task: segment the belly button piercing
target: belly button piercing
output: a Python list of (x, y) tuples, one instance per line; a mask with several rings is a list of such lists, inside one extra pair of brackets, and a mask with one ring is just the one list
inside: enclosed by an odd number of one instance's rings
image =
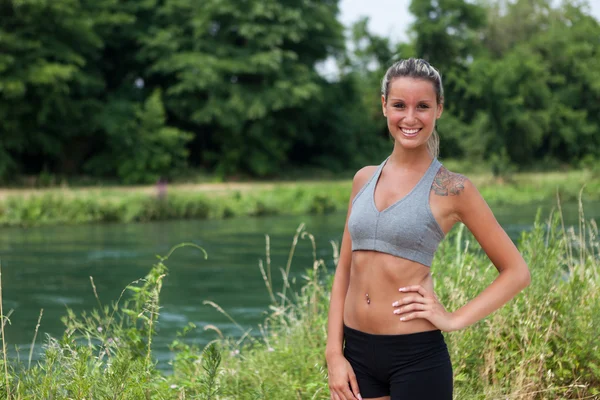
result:
[(366, 300), (367, 304), (370, 304), (371, 301), (368, 292), (366, 295)]

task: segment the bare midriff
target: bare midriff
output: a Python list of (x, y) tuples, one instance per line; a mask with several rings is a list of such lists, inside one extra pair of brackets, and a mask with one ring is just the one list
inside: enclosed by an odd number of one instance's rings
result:
[(429, 267), (416, 262), (381, 252), (360, 250), (352, 252), (352, 260), (350, 280), (344, 306), (344, 324), (349, 327), (364, 332), (374, 334), (404, 334), (428, 331), (438, 329), (426, 319), (416, 319), (409, 321), (400, 321), (401, 316), (393, 313), (397, 308), (391, 305), (407, 296), (421, 296), (415, 292), (405, 293), (399, 292), (399, 288), (414, 285), (421, 285), (428, 292), (433, 294), (433, 282)]

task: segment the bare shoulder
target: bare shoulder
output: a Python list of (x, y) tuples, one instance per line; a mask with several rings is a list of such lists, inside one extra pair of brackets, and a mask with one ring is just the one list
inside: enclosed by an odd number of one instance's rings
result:
[(482, 220), (483, 215), (489, 215), (493, 217), (489, 208), (486, 202), (470, 179), (461, 174), (452, 172), (442, 166), (438, 172), (432, 185), (432, 191), (435, 195), (448, 197), (451, 199), (450, 203), (457, 220), (469, 224), (475, 224), (478, 220)]
[(353, 179), (352, 190), (353, 194), (358, 193), (367, 182), (374, 174), (378, 167), (379, 166), (373, 165), (375, 166), (366, 166), (357, 171)]
[(371, 166), (366, 166), (357, 171), (355, 175), (354, 174), (353, 182), (360, 184), (360, 183), (364, 183), (374, 174), (378, 167), (379, 166), (373, 165), (369, 165)]
[(465, 196), (466, 193), (472, 192), (474, 188), (470, 180), (462, 174), (452, 172), (443, 166), (438, 171), (434, 179), (432, 186), (432, 190), (436, 196)]

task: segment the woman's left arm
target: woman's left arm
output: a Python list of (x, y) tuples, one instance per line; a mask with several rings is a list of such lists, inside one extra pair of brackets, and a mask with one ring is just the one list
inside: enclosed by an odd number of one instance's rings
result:
[(530, 283), (530, 276), (528, 267), (517, 248), (497, 221), (489, 207), (471, 181), (467, 180), (464, 183), (464, 190), (454, 197), (456, 218), (470, 230), (499, 272), (497, 278), (477, 296), (465, 305), (454, 312), (447, 312), (439, 303), (433, 294), (428, 292), (420, 286), (415, 286), (400, 288), (400, 292), (414, 292), (393, 305), (397, 308), (395, 313), (401, 315), (401, 321), (407, 321), (417, 318), (423, 318), (427, 319), (443, 331), (452, 331), (464, 328), (484, 318), (507, 303)]

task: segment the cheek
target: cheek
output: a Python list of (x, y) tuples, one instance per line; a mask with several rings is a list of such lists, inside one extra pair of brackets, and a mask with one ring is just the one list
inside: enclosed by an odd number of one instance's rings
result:
[(387, 118), (389, 122), (395, 121), (396, 122), (402, 119), (402, 113), (397, 111), (398, 110), (388, 110), (387, 114)]
[(396, 116), (392, 115), (393, 116), (388, 117), (387, 122), (388, 126), (393, 127), (397, 126), (400, 122), (400, 118)]
[(431, 111), (433, 112), (428, 113), (425, 119), (430, 123), (432, 124), (436, 122), (437, 118), (438, 118), (437, 113), (436, 111)]

